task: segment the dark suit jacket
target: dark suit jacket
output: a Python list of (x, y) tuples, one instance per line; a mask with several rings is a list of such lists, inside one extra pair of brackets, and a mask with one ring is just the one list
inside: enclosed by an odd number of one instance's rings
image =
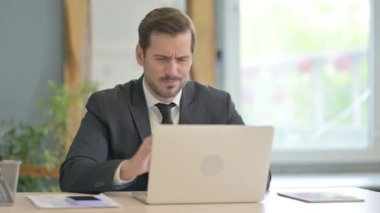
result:
[[(60, 184), (62, 191), (80, 192), (93, 193), (116, 190), (143, 191), (147, 190), (147, 174), (139, 176), (133, 182), (117, 187), (113, 186), (113, 177), (116, 169), (122, 160), (131, 158), (135, 154), (143, 139), (151, 134), (150, 124), (147, 106), (142, 85), (142, 78), (131, 81), (123, 85), (119, 85), (112, 89), (96, 92), (90, 97), (86, 106), (87, 111), (75, 138), (68, 153), (67, 158), (61, 166), (60, 177)], [(243, 124), (243, 120), (236, 110), (228, 93), (191, 81), (189, 81), (183, 89), (180, 104), (180, 124)]]

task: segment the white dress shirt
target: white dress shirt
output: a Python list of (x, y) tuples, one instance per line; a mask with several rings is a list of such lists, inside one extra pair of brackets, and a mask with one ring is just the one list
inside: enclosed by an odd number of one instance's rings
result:
[[(155, 105), (158, 103), (162, 103), (164, 102), (161, 102), (152, 95), (148, 88), (148, 86), (146, 82), (145, 77), (143, 77), (143, 89), (145, 96), (146, 101), (149, 114), (149, 118), (150, 122), (151, 130), (153, 130), (155, 126), (161, 125), (162, 117), (162, 116), (159, 110)], [(172, 115), (173, 124), (178, 124), (179, 122), (179, 118), (180, 112), (179, 112), (181, 93), (182, 95), (182, 90), (180, 90), (180, 91), (174, 98), (171, 102), (175, 103), (176, 105), (171, 109)], [(126, 160), (121, 162), (115, 171), (115, 172), (113, 181), (114, 185), (118, 185), (125, 184), (134, 180), (134, 178), (130, 180), (121, 180), (120, 176), (120, 172), (121, 166), (123, 162), (128, 161)], [(163, 103), (165, 104), (169, 104), (170, 103)]]

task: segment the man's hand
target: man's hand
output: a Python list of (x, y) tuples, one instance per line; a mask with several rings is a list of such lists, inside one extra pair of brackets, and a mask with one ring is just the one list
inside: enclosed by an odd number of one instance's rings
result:
[(151, 155), (152, 140), (151, 137), (146, 137), (143, 141), (141, 145), (135, 155), (130, 159), (129, 160), (122, 163), (120, 171), (120, 178), (123, 180), (130, 180), (140, 175), (148, 172), (149, 170)]

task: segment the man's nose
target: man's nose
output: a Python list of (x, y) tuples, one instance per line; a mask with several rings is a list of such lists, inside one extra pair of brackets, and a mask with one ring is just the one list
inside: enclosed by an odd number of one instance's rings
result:
[(171, 59), (173, 60), (170, 60), (168, 64), (167, 71), (170, 73), (176, 73), (178, 68), (178, 65), (176, 60), (175, 59)]

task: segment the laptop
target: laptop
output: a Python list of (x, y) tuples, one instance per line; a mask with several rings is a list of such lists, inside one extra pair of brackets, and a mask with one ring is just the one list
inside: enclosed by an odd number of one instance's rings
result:
[(274, 131), (273, 127), (269, 126), (220, 125), (161, 125), (154, 128), (152, 132), (152, 152), (147, 192), (133, 192), (132, 195), (148, 204), (174, 204), (197, 203), (225, 203), (248, 202), (261, 202), (265, 195), (269, 169), (272, 143)]

